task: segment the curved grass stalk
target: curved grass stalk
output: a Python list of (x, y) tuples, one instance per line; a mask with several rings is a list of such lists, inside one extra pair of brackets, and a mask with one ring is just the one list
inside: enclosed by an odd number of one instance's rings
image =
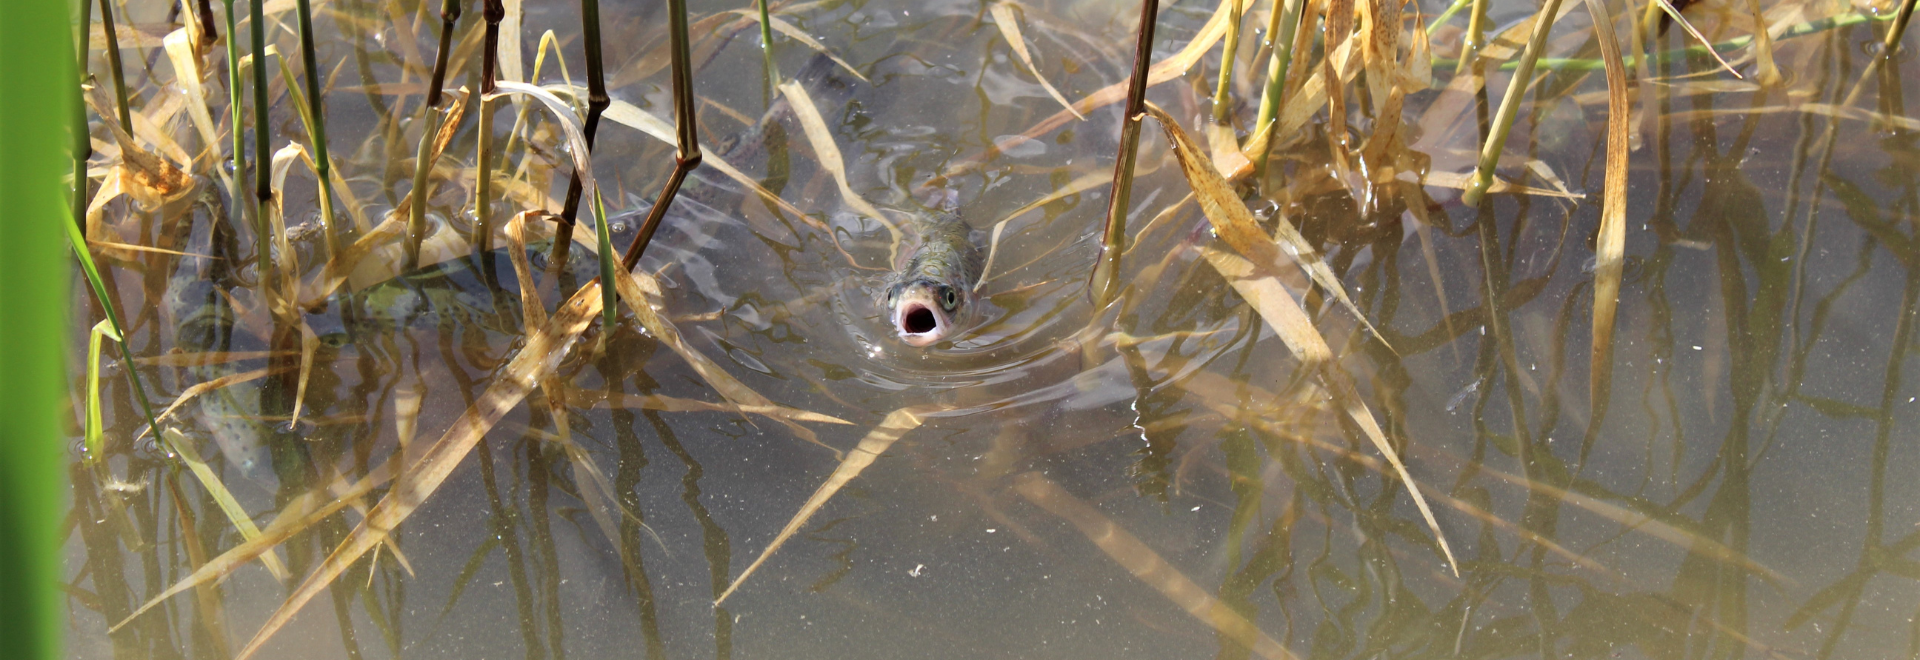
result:
[(1212, 107), (1212, 119), (1215, 124), (1224, 124), (1229, 121), (1228, 110), (1230, 106), (1230, 87), (1236, 63), (1236, 55), (1240, 39), (1246, 0), (1223, 0), (1231, 3), (1230, 15), (1222, 53), (1222, 60)]

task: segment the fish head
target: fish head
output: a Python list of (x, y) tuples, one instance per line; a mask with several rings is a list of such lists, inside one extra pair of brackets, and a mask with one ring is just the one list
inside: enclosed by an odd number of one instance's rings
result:
[(916, 347), (927, 347), (956, 334), (971, 301), (971, 291), (953, 284), (930, 279), (919, 279), (897, 285), (886, 294), (891, 322), (898, 336), (909, 345)]

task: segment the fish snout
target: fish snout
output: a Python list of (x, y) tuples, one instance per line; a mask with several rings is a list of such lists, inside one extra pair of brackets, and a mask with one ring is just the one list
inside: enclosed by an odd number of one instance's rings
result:
[(947, 336), (950, 330), (949, 320), (936, 307), (920, 301), (908, 301), (902, 303), (895, 317), (895, 328), (900, 338), (908, 344), (915, 347), (925, 347), (936, 343)]

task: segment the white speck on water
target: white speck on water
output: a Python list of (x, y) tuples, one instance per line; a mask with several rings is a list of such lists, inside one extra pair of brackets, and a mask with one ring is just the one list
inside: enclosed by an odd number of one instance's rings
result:
[(1699, 351), (1703, 350), (1703, 346), (1695, 345), (1691, 347), (1694, 350)]
[(919, 577), (923, 574), (924, 564), (916, 564), (915, 568), (914, 568), (907, 573), (912, 577)]
[(930, 520), (933, 521), (937, 521), (938, 519), (937, 515), (930, 515)]
[(985, 530), (985, 532), (990, 534), (997, 533), (997, 529), (995, 528), (989, 528)]
[(1195, 506), (1189, 511), (1192, 512), (1196, 512), (1200, 510), (1202, 508), (1199, 506)]

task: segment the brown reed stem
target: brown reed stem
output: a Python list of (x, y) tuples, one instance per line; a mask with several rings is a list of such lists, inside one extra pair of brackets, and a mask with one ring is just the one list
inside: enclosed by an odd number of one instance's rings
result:
[[(583, 135), (590, 153), (593, 147), (598, 124), (603, 112), (611, 103), (606, 90), (603, 63), (598, 0), (581, 0), (585, 52), (589, 92), (587, 114), (583, 127)], [(577, 171), (571, 176), (561, 215), (558, 220), (555, 239), (551, 249), (550, 263), (557, 268), (566, 261), (582, 195), (581, 175)]]
[(486, 24), (482, 53), (481, 96), (478, 109), (478, 168), (476, 191), (476, 214), (470, 241), (480, 253), (492, 251), (491, 200), (492, 156), (491, 152), (492, 140), (490, 104), (486, 97), (495, 91), (497, 78), (498, 41), (500, 25), (505, 15), (503, 0), (484, 0), (483, 16)]
[(674, 94), (677, 149), (674, 168), (621, 262), (623, 268), (630, 272), (640, 259), (687, 175), (701, 164), (702, 153), (697, 141), (690, 56), (688, 14), (685, 0), (668, 0), (672, 57), (672, 85)]
[(124, 80), (122, 57), (118, 46), (116, 29), (109, 0), (99, 0), (101, 16), (105, 40), (104, 47), (106, 51), (115, 93), (119, 121), (130, 135), (136, 131), (131, 119), (127, 92)]
[(425, 216), (427, 176), (431, 169), (432, 143), (439, 131), (440, 124), (443, 120), (440, 111), (444, 96), (445, 72), (454, 30), (461, 13), (460, 0), (444, 0), (441, 11), (442, 27), (424, 111), (427, 117), (416, 161), (416, 169), (410, 199), (410, 211), (406, 251), (406, 263), (409, 270), (419, 267), (420, 250), (427, 230)]
[(270, 291), (272, 240), (270, 226), (266, 211), (270, 207), (273, 197), (270, 175), (270, 127), (268, 113), (268, 85), (265, 69), (265, 22), (263, 16), (263, 0), (253, 0), (250, 7), (250, 27), (253, 79), (255, 146), (255, 160), (254, 219), (255, 223), (257, 272), (263, 291)]
[(340, 252), (334, 210), (330, 160), (326, 128), (324, 99), (318, 75), (313, 36), (311, 0), (297, 0), (297, 17), (307, 91), (308, 108), (311, 121), (311, 139), (314, 149), (315, 173), (320, 185), (321, 197), (319, 201), (326, 248), (330, 259)]
[(1102, 252), (1089, 280), (1089, 291), (1096, 308), (1103, 308), (1112, 301), (1117, 292), (1120, 261), (1125, 242), (1125, 224), (1140, 133), (1145, 112), (1144, 98), (1151, 61), (1151, 49), (1159, 0), (1142, 0), (1140, 17), (1138, 25), (1134, 67), (1131, 76), (1126, 108), (1121, 127), (1121, 137), (1102, 242)]

